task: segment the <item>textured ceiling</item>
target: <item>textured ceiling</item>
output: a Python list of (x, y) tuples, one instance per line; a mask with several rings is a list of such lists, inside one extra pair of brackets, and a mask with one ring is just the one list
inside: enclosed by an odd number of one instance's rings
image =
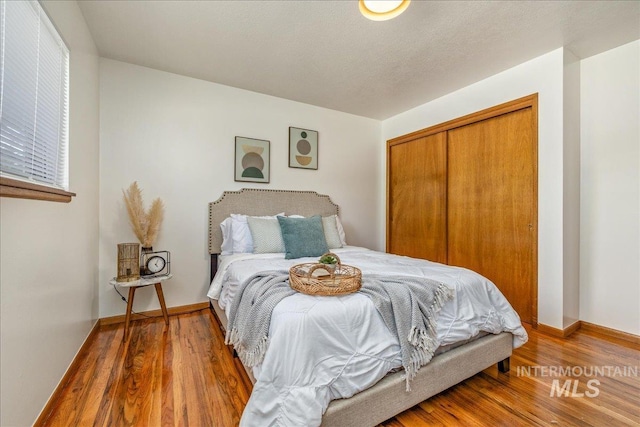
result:
[(78, 1), (101, 56), (235, 87), (377, 119), (384, 119), (434, 99), (560, 47), (565, 46), (581, 59), (640, 38), (640, 1), (413, 1), (404, 14), (390, 21), (374, 22), (361, 17), (356, 1), (92, 1)]

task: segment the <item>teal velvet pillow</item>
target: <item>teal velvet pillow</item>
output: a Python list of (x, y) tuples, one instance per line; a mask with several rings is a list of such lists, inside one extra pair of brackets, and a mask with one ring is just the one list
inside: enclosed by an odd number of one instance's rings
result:
[(308, 217), (310, 218), (298, 218), (278, 217), (285, 249), (285, 259), (291, 259), (305, 257), (313, 257), (320, 256), (329, 251), (325, 237), (321, 216)]

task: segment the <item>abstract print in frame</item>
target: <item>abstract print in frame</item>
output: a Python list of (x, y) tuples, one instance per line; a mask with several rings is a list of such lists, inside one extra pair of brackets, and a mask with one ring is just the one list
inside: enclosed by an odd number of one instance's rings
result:
[(293, 168), (318, 169), (318, 133), (317, 131), (293, 127), (289, 127), (289, 167)]
[(235, 168), (234, 166), (235, 181), (269, 183), (270, 171), (269, 158), (270, 160), (270, 142), (266, 140), (261, 140), (237, 136), (235, 139)]

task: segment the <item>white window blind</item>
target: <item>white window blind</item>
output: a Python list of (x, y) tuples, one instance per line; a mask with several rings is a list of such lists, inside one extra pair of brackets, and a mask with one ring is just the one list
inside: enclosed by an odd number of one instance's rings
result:
[(69, 51), (40, 5), (37, 1), (13, 1), (0, 0), (0, 31), (1, 35), (0, 58), (1, 63), (0, 84), (0, 171), (1, 175), (68, 190), (68, 127)]

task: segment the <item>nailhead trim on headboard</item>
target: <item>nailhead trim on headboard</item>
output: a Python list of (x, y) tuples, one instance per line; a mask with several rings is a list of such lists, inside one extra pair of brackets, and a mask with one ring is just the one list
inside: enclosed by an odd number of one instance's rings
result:
[(306, 216), (317, 215), (339, 215), (339, 206), (333, 203), (328, 195), (321, 195), (314, 191), (277, 190), (269, 189), (251, 189), (245, 188), (238, 191), (225, 191), (219, 199), (209, 203), (209, 240), (208, 249), (210, 254), (217, 254), (221, 252), (222, 234), (219, 224), (232, 213), (256, 216), (261, 215), (274, 215), (283, 211), (288, 215), (297, 214)]

